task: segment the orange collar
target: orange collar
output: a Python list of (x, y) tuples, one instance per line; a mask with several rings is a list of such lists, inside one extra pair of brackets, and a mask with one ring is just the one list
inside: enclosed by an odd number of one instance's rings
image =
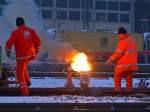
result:
[(126, 38), (130, 35), (128, 34), (118, 34), (118, 38), (121, 40)]

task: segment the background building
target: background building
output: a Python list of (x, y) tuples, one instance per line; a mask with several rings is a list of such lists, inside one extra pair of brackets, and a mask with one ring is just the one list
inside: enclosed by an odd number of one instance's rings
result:
[(150, 9), (150, 0), (136, 0), (135, 7), (135, 16), (134, 17), (135, 23), (134, 28), (135, 26), (135, 32), (150, 32), (150, 11), (149, 13)]
[(66, 30), (79, 31), (83, 30), (96, 31), (110, 31), (115, 32), (117, 27), (122, 25), (126, 27), (131, 32), (132, 24), (130, 23), (134, 23), (134, 19), (132, 19), (133, 12), (132, 1), (132, 0), (84, 0), (35, 0), (36, 4), (41, 8), (41, 14), (44, 19), (47, 26), (48, 27), (54, 27), (62, 30)]
[[(56, 28), (61, 30), (74, 31), (80, 31), (84, 30), (93, 31), (108, 31), (115, 32), (118, 27), (119, 26), (123, 25), (127, 28), (129, 32), (145, 32), (150, 31), (150, 12), (149, 14), (150, 6), (150, 0), (34, 0), (37, 5), (42, 10), (38, 13), (40, 13), (44, 20), (46, 27), (46, 29), (52, 28)], [(7, 4), (5, 0), (0, 0), (0, 15), (4, 5)]]
[[(63, 40), (64, 40), (70, 43), (73, 47), (74, 48), (78, 50), (79, 51), (83, 51), (88, 52), (86, 51), (100, 52), (98, 51), (103, 52), (113, 52), (116, 48), (117, 43), (118, 41), (117, 34), (116, 34), (109, 32), (88, 32), (84, 33), (86, 32), (69, 31), (65, 31), (61, 32)], [(142, 34), (137, 33), (135, 34), (136, 33), (132, 34), (133, 37), (137, 37), (135, 39), (138, 45), (138, 51), (142, 51), (143, 49), (144, 43), (144, 39)]]

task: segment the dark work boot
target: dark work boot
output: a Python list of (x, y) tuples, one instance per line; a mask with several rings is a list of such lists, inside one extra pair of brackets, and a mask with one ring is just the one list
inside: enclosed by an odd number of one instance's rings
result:
[(28, 96), (29, 94), (28, 88), (26, 84), (27, 83), (21, 83), (20, 86), (20, 91), (23, 96)]
[(30, 75), (29, 77), (29, 75), (25, 75), (25, 80), (28, 87), (32, 86), (31, 85)]
[(31, 86), (31, 82), (26, 81), (27, 86), (30, 87)]

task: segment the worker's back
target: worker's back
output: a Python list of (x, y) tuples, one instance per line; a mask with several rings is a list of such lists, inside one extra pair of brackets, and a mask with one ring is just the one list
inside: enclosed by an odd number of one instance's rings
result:
[(116, 61), (116, 65), (120, 66), (118, 65), (120, 65), (128, 68), (132, 70), (136, 70), (138, 69), (137, 64), (137, 55), (138, 57), (137, 52), (137, 45), (134, 39), (134, 38), (127, 34), (124, 36), (126, 36), (125, 38), (120, 40), (120, 44), (121, 44), (120, 46), (124, 47), (123, 50), (124, 48), (124, 52), (122, 56)]
[(6, 44), (6, 48), (10, 48), (12, 45), (13, 43), (15, 47), (16, 55), (17, 59), (22, 58), (29, 58), (31, 56), (35, 56), (36, 54), (35, 50), (36, 44), (40, 44), (40, 40), (38, 36), (36, 35), (35, 31), (25, 25), (22, 25), (20, 26), (12, 32), (12, 33), (9, 39)]

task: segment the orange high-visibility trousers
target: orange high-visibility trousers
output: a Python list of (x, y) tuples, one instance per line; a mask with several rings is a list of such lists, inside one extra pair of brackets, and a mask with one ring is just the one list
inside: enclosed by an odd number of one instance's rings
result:
[(115, 69), (114, 80), (114, 84), (116, 92), (117, 91), (121, 89), (121, 80), (123, 76), (124, 75), (125, 75), (126, 81), (126, 88), (127, 90), (131, 90), (132, 89), (133, 77), (133, 71), (131, 70), (122, 71)]
[(16, 75), (18, 81), (20, 85), (20, 90), (23, 95), (28, 95), (29, 94), (28, 90), (27, 83), (30, 82), (30, 78), (28, 72), (27, 66), (29, 62), (29, 59), (24, 59), (22, 60), (17, 60)]
[(30, 59), (27, 59), (25, 68), (24, 69), (24, 73), (25, 81), (28, 87), (31, 83), (30, 76), (28, 70), (28, 65), (30, 61)]

